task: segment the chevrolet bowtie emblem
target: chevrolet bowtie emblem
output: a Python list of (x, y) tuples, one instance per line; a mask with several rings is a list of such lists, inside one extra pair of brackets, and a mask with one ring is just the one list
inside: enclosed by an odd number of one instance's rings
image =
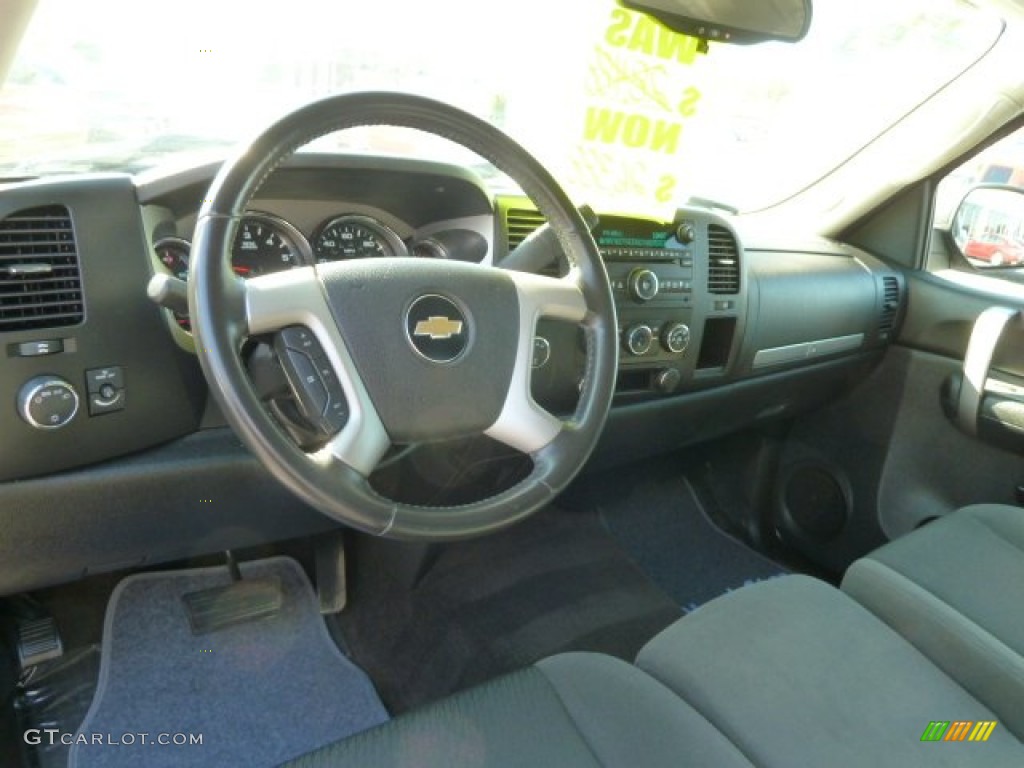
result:
[(463, 326), (463, 322), (458, 320), (452, 320), (443, 316), (431, 316), (426, 320), (422, 320), (416, 323), (413, 334), (415, 336), (428, 336), (433, 340), (445, 340), (462, 333)]

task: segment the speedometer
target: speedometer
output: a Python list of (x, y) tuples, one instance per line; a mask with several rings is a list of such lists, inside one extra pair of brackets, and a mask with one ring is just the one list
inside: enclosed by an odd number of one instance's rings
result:
[(391, 229), (375, 219), (366, 216), (346, 215), (329, 220), (323, 224), (313, 242), (313, 252), (317, 262), (323, 262), (371, 257), (391, 257), (408, 255), (407, 249), (399, 236)]
[(247, 278), (307, 265), (312, 262), (308, 244), (301, 232), (283, 220), (266, 214), (247, 214), (240, 223), (232, 249), (232, 268), (239, 275)]

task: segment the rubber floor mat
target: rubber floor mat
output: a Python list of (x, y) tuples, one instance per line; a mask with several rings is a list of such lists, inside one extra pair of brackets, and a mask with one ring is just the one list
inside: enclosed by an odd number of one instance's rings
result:
[(297, 561), (279, 557), (240, 565), (244, 578), (280, 578), (284, 594), (283, 606), (278, 614), (197, 636), (191, 633), (182, 595), (231, 583), (226, 567), (142, 574), (127, 577), (116, 587), (107, 608), (98, 688), (87, 716), (74, 737), (69, 760), (70, 768), (229, 766), (271, 766), (387, 720), (387, 714), (367, 676), (340, 652), (326, 630), (310, 585)]

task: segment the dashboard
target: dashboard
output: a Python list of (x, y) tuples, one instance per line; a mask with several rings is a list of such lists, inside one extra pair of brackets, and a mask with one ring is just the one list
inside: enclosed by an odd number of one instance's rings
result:
[[(191, 234), (216, 164), (144, 177), (102, 173), (0, 185), (0, 403), (0, 512), (11, 535), (0, 543), (0, 556), (26, 566), (0, 576), (0, 588), (15, 591), (95, 571), (298, 535), (330, 524), (277, 486), (231, 434), (207, 392), (187, 317), (153, 304), (146, 287), (155, 274), (188, 279)], [(791, 415), (829, 401), (871, 371), (888, 346), (906, 303), (902, 276), (865, 252), (818, 238), (744, 233), (739, 220), (714, 208), (682, 206), (670, 221), (602, 212), (594, 232), (614, 292), (621, 343), (615, 401), (591, 467), (615, 465)], [(230, 266), (243, 278), (327, 261), (381, 258), (445, 258), (496, 266), (544, 220), (527, 198), (493, 193), (473, 171), (445, 164), (383, 157), (297, 154), (266, 180), (237, 229)], [(586, 361), (578, 327), (544, 319), (537, 330), (531, 384), (534, 398), (551, 411), (572, 412)], [(196, 495), (220, 498), (216, 511), (196, 503)], [(57, 546), (69, 534), (78, 546)]]

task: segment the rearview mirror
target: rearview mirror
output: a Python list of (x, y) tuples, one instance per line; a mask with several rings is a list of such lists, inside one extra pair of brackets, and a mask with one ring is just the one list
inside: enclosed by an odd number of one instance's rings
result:
[(1024, 262), (1024, 189), (997, 185), (986, 185), (973, 188), (968, 192), (954, 216), (952, 227), (953, 238), (959, 251), (972, 266), (983, 268), (1007, 266), (1021, 266)]
[(802, 39), (808, 31), (812, 15), (811, 0), (619, 0), (620, 4), (653, 16), (674, 31), (706, 40), (747, 44), (772, 40), (795, 42)]

